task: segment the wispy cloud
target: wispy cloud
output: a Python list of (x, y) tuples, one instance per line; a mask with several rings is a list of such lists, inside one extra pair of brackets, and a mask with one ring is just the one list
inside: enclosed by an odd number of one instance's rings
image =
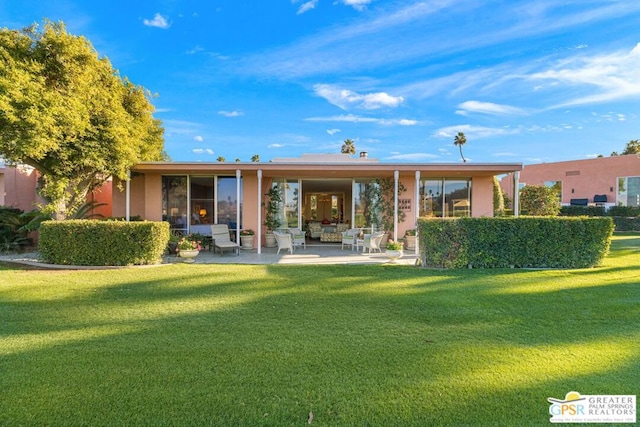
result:
[(371, 117), (367, 117), (350, 114), (341, 115), (322, 117), (313, 117), (305, 118), (304, 121), (315, 122), (338, 122), (361, 123), (374, 123), (388, 126), (393, 125), (410, 126), (418, 124), (418, 122), (414, 120), (404, 119), (388, 119)]
[(222, 110), (217, 112), (219, 113), (217, 114), (227, 117), (237, 117), (242, 116), (245, 114), (243, 112), (239, 111), (226, 111)]
[(384, 158), (384, 160), (397, 161), (421, 161), (440, 158), (440, 156), (432, 154), (426, 153), (408, 153), (404, 154), (393, 154)]
[(333, 136), (335, 134), (339, 132), (341, 132), (341, 130), (336, 128), (332, 128), (334, 129), (327, 129), (326, 131), (328, 134)]
[(203, 155), (214, 155), (214, 151), (215, 150), (211, 149), (195, 148), (197, 149), (193, 149), (192, 151), (194, 154)]
[(332, 104), (344, 109), (349, 109), (350, 107), (371, 110), (387, 107), (398, 107), (405, 99), (400, 96), (392, 96), (385, 92), (362, 94), (346, 89), (341, 89), (332, 85), (320, 84), (314, 86), (314, 92), (319, 96), (324, 98)]
[(171, 24), (170, 23), (167, 19), (159, 13), (156, 13), (153, 19), (149, 20), (150, 19), (145, 19), (143, 20), (143, 24), (147, 26), (165, 29), (169, 28)]
[(270, 144), (266, 147), (271, 148), (284, 148), (285, 146), (285, 144), (277, 143), (272, 143), (274, 144)]
[[(306, 12), (315, 8), (318, 2), (318, 0), (310, 0), (301, 4), (298, 9), (297, 12), (298, 15)], [(299, 1), (294, 0), (293, 3), (298, 3)]]
[(464, 124), (462, 125), (443, 127), (436, 130), (433, 134), (434, 137), (441, 138), (452, 138), (459, 132), (464, 132), (468, 140), (471, 138), (483, 138), (496, 136), (511, 135), (520, 133), (522, 129), (502, 128), (496, 128)]
[(202, 136), (198, 135), (193, 138), (193, 139), (198, 142), (203, 142), (204, 140), (204, 138)]
[(519, 108), (511, 106), (471, 100), (459, 104), (456, 114), (463, 115), (467, 115), (470, 113), (478, 113), (494, 115), (521, 115), (526, 114), (525, 111)]
[(560, 87), (574, 86), (583, 86), (585, 91), (590, 90), (594, 93), (569, 99), (552, 107), (561, 108), (568, 106), (590, 104), (620, 99), (640, 96), (640, 80), (637, 75), (640, 68), (640, 42), (629, 52), (618, 52), (606, 55), (587, 56), (583, 55), (572, 57), (559, 62), (548, 70), (532, 74), (529, 78), (540, 83), (539, 90), (556, 90)]
[(359, 11), (361, 11), (365, 9), (367, 4), (368, 5), (371, 1), (372, 0), (342, 0), (342, 3), (348, 6), (350, 6)]

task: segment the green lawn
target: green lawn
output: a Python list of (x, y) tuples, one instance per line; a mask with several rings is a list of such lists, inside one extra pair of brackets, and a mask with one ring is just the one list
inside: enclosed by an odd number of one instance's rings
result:
[(176, 265), (104, 271), (28, 271), (0, 265), (0, 425), (85, 425), (214, 426), (306, 425), (310, 410), (314, 415), (312, 426), (548, 425), (548, 397), (563, 398), (569, 390), (587, 394), (640, 394), (640, 233), (614, 237), (612, 252), (601, 268), (578, 270), (426, 270), (400, 266), (294, 266)]

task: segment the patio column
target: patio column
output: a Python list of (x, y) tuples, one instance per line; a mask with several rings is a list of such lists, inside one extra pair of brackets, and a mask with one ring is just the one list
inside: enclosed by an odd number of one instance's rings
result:
[(517, 218), (519, 215), (519, 171), (515, 171), (513, 177), (513, 206), (514, 216)]
[[(414, 227), (416, 230), (416, 236), (418, 235), (417, 231), (418, 225), (419, 212), (420, 204), (419, 205), (420, 199), (420, 183), (421, 175), (419, 170), (415, 172), (414, 209)], [(414, 249), (415, 255), (418, 255), (418, 238), (416, 238), (416, 243)]]
[(130, 171), (127, 171), (127, 177), (125, 185), (126, 190), (125, 195), (125, 218), (126, 222), (130, 222), (130, 183), (131, 175)]
[(399, 182), (398, 184), (399, 176), (399, 172), (397, 169), (394, 173), (394, 241), (398, 241), (398, 192)]
[(258, 191), (257, 216), (257, 254), (261, 254), (261, 226), (262, 218), (261, 220), (262, 188), (262, 170), (257, 170), (257, 175), (258, 183), (257, 181)]
[(240, 244), (240, 231), (241, 217), (240, 213), (241, 199), (240, 189), (241, 185), (241, 170), (237, 168), (236, 173), (236, 230), (236, 243)]

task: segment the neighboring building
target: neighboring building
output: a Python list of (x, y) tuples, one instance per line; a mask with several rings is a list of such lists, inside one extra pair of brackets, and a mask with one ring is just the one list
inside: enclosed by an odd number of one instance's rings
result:
[(138, 215), (147, 220), (168, 221), (172, 229), (184, 232), (209, 232), (211, 223), (226, 223), (231, 230), (255, 229), (259, 243), (264, 232), (264, 195), (271, 186), (281, 185), (285, 198), (281, 215), (288, 227), (302, 229), (307, 222), (325, 220), (332, 223), (348, 224), (352, 227), (366, 227), (367, 202), (365, 194), (374, 179), (391, 179), (394, 185), (403, 185), (407, 190), (393, 202), (406, 214), (406, 221), (395, 224), (392, 231), (395, 238), (403, 235), (405, 230), (414, 228), (418, 216), (445, 217), (467, 215), (476, 217), (493, 215), (493, 176), (522, 170), (521, 163), (497, 164), (473, 164), (382, 163), (361, 153), (360, 157), (353, 158), (347, 154), (305, 155), (299, 158), (278, 159), (265, 163), (239, 163), (151, 162), (138, 164), (132, 170), (131, 180), (113, 186), (113, 216), (131, 216)]
[[(556, 188), (563, 205), (578, 204), (602, 204), (606, 206), (618, 205), (625, 206), (640, 206), (640, 157), (635, 154), (629, 155), (605, 157), (590, 159), (527, 165), (519, 173), (519, 187), (526, 185), (544, 185)], [(513, 194), (513, 174), (509, 174), (501, 180), (501, 186), (507, 194)], [(606, 196), (606, 202), (602, 201), (602, 196)]]
[[(0, 206), (5, 206), (19, 209), (26, 212), (36, 209), (39, 205), (46, 202), (37, 195), (38, 178), (39, 174), (33, 167), (25, 165), (9, 166), (0, 160)], [(101, 215), (105, 217), (110, 217), (112, 211), (111, 200), (112, 188), (111, 190), (112, 181), (108, 180), (105, 184), (87, 197), (87, 201), (94, 201), (105, 204), (93, 210), (93, 213)]]

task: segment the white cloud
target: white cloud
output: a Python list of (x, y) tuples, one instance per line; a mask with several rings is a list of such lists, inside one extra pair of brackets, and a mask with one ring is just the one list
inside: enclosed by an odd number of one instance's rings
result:
[(297, 11), (297, 15), (302, 14), (312, 9), (314, 9), (318, 2), (318, 0), (309, 0), (300, 5), (300, 6)]
[(458, 132), (464, 132), (468, 140), (475, 138), (483, 138), (496, 136), (511, 135), (520, 133), (521, 129), (499, 128), (495, 128), (469, 125), (465, 124), (465, 125), (450, 126), (437, 129), (433, 134), (434, 137), (441, 138), (449, 138), (453, 139)]
[(506, 105), (470, 100), (457, 105), (460, 110), (456, 111), (457, 114), (466, 116), (469, 113), (477, 113), (501, 115), (520, 115), (525, 114), (525, 111), (519, 108)]
[(359, 11), (361, 11), (365, 9), (367, 4), (369, 4), (371, 0), (342, 0), (342, 3), (348, 6), (350, 6)]
[(204, 154), (209, 155), (214, 155), (214, 150), (210, 149), (207, 149), (197, 148), (192, 150), (193, 153), (196, 154), (200, 155)]
[(143, 19), (143, 24), (147, 26), (161, 28), (161, 29), (165, 29), (169, 28), (171, 24), (168, 22), (167, 18), (166, 18), (159, 13), (155, 13), (153, 20)]
[(200, 46), (195, 46), (194, 48), (187, 51), (185, 53), (190, 55), (195, 54), (201, 52), (203, 52), (205, 49)]
[(242, 116), (245, 114), (243, 112), (237, 111), (227, 111), (221, 110), (223, 111), (218, 111), (218, 115), (219, 114), (226, 117), (237, 117)]
[(199, 142), (203, 142), (204, 140), (204, 138), (202, 136), (198, 135), (194, 137), (194, 140)]
[(285, 146), (284, 144), (276, 143), (272, 144), (270, 144), (266, 147), (271, 148), (284, 148)]
[(637, 70), (640, 69), (640, 42), (630, 52), (618, 52), (606, 55), (592, 56), (581, 55), (566, 59), (556, 64), (548, 70), (536, 73), (529, 76), (531, 80), (544, 82), (540, 86), (541, 90), (549, 88), (583, 87), (579, 92), (587, 92), (589, 87), (593, 93), (568, 100), (551, 108), (563, 108), (567, 106), (607, 102), (630, 97), (640, 97), (640, 81)]
[(394, 125), (401, 125), (405, 126), (417, 124), (417, 122), (413, 120), (403, 119), (387, 119), (370, 117), (366, 117), (351, 114), (322, 117), (313, 117), (305, 118), (304, 121), (317, 122), (339, 122), (362, 123), (374, 123), (387, 126)]
[(314, 92), (319, 96), (324, 98), (332, 104), (344, 109), (352, 107), (370, 110), (377, 109), (384, 107), (398, 107), (404, 100), (403, 96), (395, 97), (390, 95), (385, 92), (362, 94), (346, 89), (340, 89), (332, 85), (320, 84), (314, 85)]
[(391, 156), (385, 157), (385, 160), (401, 160), (399, 161), (407, 160), (422, 161), (420, 160), (435, 159), (440, 157), (437, 155), (426, 153), (408, 153), (406, 154), (392, 154)]
[(326, 131), (329, 135), (333, 135), (339, 132), (341, 132), (341, 130), (336, 128), (332, 128), (334, 129), (327, 129)]

